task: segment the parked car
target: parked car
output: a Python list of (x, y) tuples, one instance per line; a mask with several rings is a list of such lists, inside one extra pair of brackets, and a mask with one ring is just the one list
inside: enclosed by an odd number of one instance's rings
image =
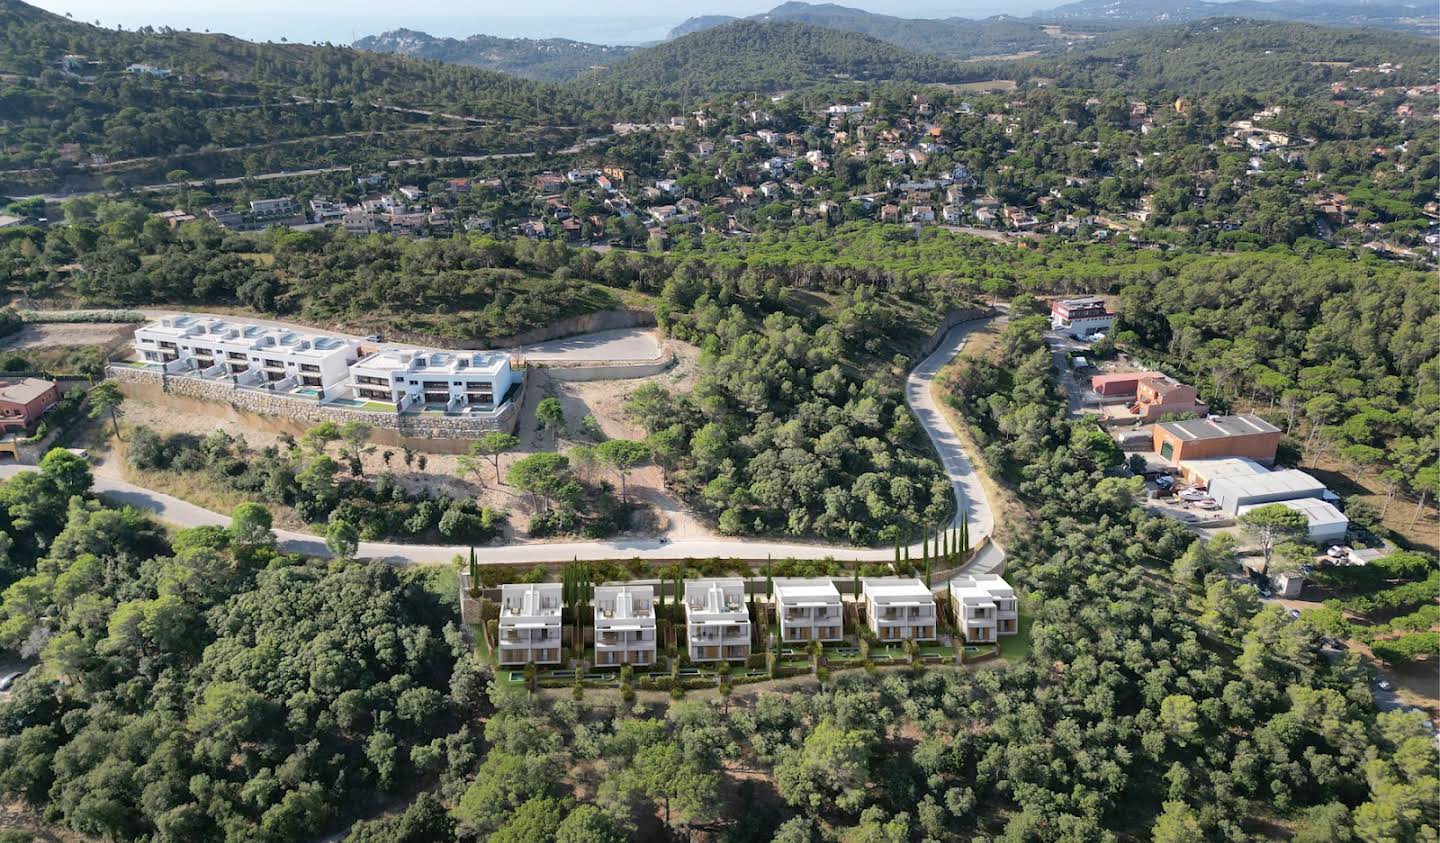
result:
[(1301, 616), (1301, 612), (1296, 609), (1290, 609), (1288, 615), (1293, 619), (1298, 620)]
[(1387, 692), (1393, 690), (1393, 684), (1386, 679), (1380, 678), (1375, 679), (1375, 685), (1379, 690)]
[(0, 677), (0, 692), (10, 691), (15, 681), (22, 676), (27, 671), (21, 670), (8, 673)]
[(1260, 597), (1264, 599), (1269, 599), (1273, 597), (1273, 592), (1267, 588), (1262, 587), (1258, 589)]

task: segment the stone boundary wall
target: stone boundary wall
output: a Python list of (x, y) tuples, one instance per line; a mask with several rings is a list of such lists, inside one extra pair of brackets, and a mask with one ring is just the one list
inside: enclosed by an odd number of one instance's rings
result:
[(493, 415), (465, 416), (378, 413), (328, 405), (314, 401), (237, 388), (225, 383), (162, 374), (154, 371), (124, 366), (109, 366), (106, 375), (119, 383), (125, 393), (139, 397), (154, 397), (156, 388), (162, 394), (225, 404), (243, 413), (284, 418), (307, 424), (331, 421), (342, 424), (351, 421), (359, 421), (370, 425), (379, 436), (373, 437), (380, 441), (394, 438), (393, 444), (405, 444), (404, 440), (466, 440), (491, 431), (513, 432), (518, 421), (520, 395), (516, 396)]

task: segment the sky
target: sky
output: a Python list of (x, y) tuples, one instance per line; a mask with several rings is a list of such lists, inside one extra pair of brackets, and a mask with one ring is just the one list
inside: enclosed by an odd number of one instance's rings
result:
[[(517, 13), (515, 0), (432, 0), (412, 5), (383, 0), (246, 0), (238, 4), (229, 0), (27, 0), (43, 9), (62, 14), (71, 13), (76, 19), (129, 28), (150, 25), (226, 33), (254, 40), (327, 41), (346, 44), (360, 37), (402, 27), (455, 38), (481, 33), (507, 37), (563, 37), (599, 43), (637, 43), (660, 40), (671, 27), (691, 16), (703, 14), (751, 15), (771, 9), (783, 0), (545, 0), (545, 16)], [(840, 0), (846, 5), (875, 12), (914, 17), (982, 17), (1002, 13), (1021, 15), (1058, 4), (1064, 0), (1012, 0), (1003, 4), (990, 0)]]

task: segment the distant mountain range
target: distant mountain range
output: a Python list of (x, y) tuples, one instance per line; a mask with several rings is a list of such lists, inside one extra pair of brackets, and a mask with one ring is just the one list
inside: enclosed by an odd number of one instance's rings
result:
[(529, 39), (474, 35), (464, 39), (437, 37), (416, 30), (400, 29), (360, 39), (352, 46), (365, 51), (397, 54), (483, 68), (539, 81), (563, 81), (572, 79), (584, 72), (618, 60), (641, 48), (629, 46), (608, 46), (563, 39)]
[[(830, 3), (787, 2), (747, 19), (714, 14), (694, 17), (673, 28), (663, 43), (640, 46), (608, 46), (563, 39), (519, 39), (477, 35), (460, 40), (402, 29), (360, 39), (355, 48), (467, 65), (539, 81), (556, 82), (583, 79), (600, 82), (622, 80), (649, 88), (669, 80), (696, 91), (784, 88), (799, 82), (832, 79), (905, 79), (913, 81), (955, 80), (971, 73), (960, 62), (984, 59), (1044, 62), (1070, 54), (1086, 55), (1110, 43), (1128, 45), (1129, 30), (1221, 18), (1391, 29), (1435, 36), (1440, 28), (1432, 9), (1393, 0), (1340, 4), (1332, 0), (1079, 0), (1024, 18), (1001, 15), (979, 20), (962, 18), (914, 19), (874, 13)], [(722, 32), (714, 38), (692, 41), (695, 35)]]
[(1170, 23), (1181, 23), (1218, 16), (1249, 19), (1291, 21), (1320, 25), (1358, 27), (1379, 27), (1433, 34), (1440, 30), (1435, 3), (1370, 2), (1339, 3), (1328, 0), (1234, 0), (1230, 2), (1211, 2), (1207, 0), (1078, 0), (1031, 16), (1037, 19), (1055, 22), (1102, 22), (1123, 27)]

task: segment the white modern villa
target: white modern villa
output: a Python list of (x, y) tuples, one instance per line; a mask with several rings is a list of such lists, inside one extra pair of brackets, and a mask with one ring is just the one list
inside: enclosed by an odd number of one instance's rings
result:
[(512, 370), (508, 352), (447, 351), (382, 345), (347, 337), (199, 315), (169, 315), (135, 330), (136, 374), (193, 379), (210, 383), (210, 387), (271, 395), (338, 410), (494, 418), (523, 378)]
[(1013, 588), (995, 573), (955, 577), (950, 584), (950, 594), (956, 617), (956, 623), (968, 643), (995, 643), (999, 635), (1013, 635), (1018, 633), (1018, 604)]
[(648, 666), (655, 664), (657, 648), (654, 588), (648, 585), (596, 586), (593, 597), (594, 609), (594, 636), (595, 666), (601, 667), (625, 665)]
[(933, 593), (919, 578), (883, 577), (862, 579), (862, 589), (867, 625), (878, 639), (885, 642), (910, 640), (919, 641), (933, 641), (937, 639), (936, 608)]
[(349, 368), (349, 385), (357, 399), (394, 404), (400, 412), (420, 405), (449, 412), (490, 411), (507, 395), (514, 381), (508, 354), (495, 352), (454, 352), (407, 348), (386, 348), (364, 357)]
[(498, 625), (499, 665), (513, 666), (531, 663), (540, 665), (561, 663), (562, 648), (562, 586), (558, 583), (541, 583), (537, 584), (509, 584), (502, 586)]
[(135, 330), (135, 347), (138, 359), (161, 367), (170, 374), (193, 374), (212, 379), (227, 379), (239, 385), (264, 386), (275, 393), (293, 393), (314, 398), (331, 398), (344, 387), (351, 366), (359, 356), (356, 342), (342, 337), (198, 316), (166, 317)]
[(751, 654), (751, 630), (749, 614), (745, 601), (745, 582), (738, 578), (687, 580), (684, 590), (688, 654), (691, 661), (743, 661)]
[(840, 593), (830, 578), (788, 578), (774, 580), (774, 595), (782, 642), (838, 642), (843, 640), (843, 606)]

